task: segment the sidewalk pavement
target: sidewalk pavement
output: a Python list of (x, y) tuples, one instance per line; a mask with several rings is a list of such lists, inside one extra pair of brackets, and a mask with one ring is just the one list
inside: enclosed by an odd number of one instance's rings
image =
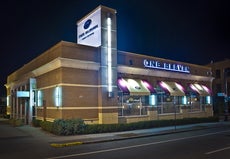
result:
[[(14, 127), (10, 125), (4, 124), (3, 126), (1, 123), (0, 132), (0, 139), (2, 138), (19, 137), (31, 136), (38, 140), (42, 140), (49, 143), (51, 147), (63, 147), (76, 145), (83, 144), (95, 143), (112, 141), (119, 140), (123, 140), (127, 139), (144, 137), (151, 136), (163, 135), (167, 134), (184, 132), (197, 130), (213, 128), (226, 126), (228, 127), (230, 126), (230, 122), (225, 122), (203, 123), (186, 125), (162, 127), (158, 128), (154, 128), (137, 130), (127, 131), (108, 133), (90, 134), (84, 135), (62, 136), (58, 136), (44, 131), (40, 128), (35, 127), (28, 125), (18, 127)], [(5, 119), (0, 119), (0, 121), (4, 120)]]

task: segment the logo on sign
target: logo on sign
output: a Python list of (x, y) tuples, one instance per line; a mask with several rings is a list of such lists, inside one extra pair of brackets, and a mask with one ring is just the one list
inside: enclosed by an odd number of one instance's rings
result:
[(84, 29), (88, 29), (92, 22), (91, 18), (90, 20), (89, 18), (84, 24)]
[(90, 14), (85, 18), (79, 22), (77, 24), (77, 38), (78, 44), (86, 45), (91, 46), (97, 47), (101, 45), (101, 8), (98, 9)]
[(181, 65), (183, 64), (169, 63), (163, 62), (152, 60), (148, 60), (146, 59), (143, 61), (144, 67), (149, 68), (164, 70), (178, 72), (186, 73), (190, 73), (190, 69), (189, 66)]

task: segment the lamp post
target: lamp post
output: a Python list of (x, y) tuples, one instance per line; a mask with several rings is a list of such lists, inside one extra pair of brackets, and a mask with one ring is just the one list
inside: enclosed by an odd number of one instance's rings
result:
[(174, 123), (175, 121), (174, 126), (174, 131), (178, 130), (177, 129), (176, 123), (177, 125), (176, 120), (177, 120), (176, 115), (177, 111), (176, 108), (177, 110), (176, 105), (176, 96), (173, 96), (174, 100), (173, 98), (174, 102), (173, 100), (174, 108)]
[(225, 91), (224, 104), (224, 113), (225, 119), (223, 120), (228, 121), (228, 112), (229, 114), (228, 109), (228, 84), (227, 75), (230, 71), (230, 68), (226, 68), (225, 70), (224, 68), (224, 87)]

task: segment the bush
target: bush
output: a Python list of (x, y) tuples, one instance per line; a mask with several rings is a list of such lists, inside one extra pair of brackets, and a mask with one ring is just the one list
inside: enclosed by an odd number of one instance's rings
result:
[(44, 121), (40, 122), (42, 129), (48, 131), (57, 135), (68, 135), (85, 134), (106, 133), (112, 132), (127, 131), (141, 129), (153, 128), (176, 125), (180, 125), (191, 124), (209, 122), (217, 122), (219, 121), (218, 117), (211, 117), (207, 118), (191, 118), (177, 119), (176, 121), (173, 119), (167, 120), (163, 120), (143, 121), (134, 123), (120, 124), (99, 124), (85, 125), (83, 120), (81, 119), (70, 119), (66, 120), (62, 119), (58, 119), (53, 122)]
[(172, 126), (176, 124), (177, 125), (182, 125), (199, 123), (210, 122), (215, 122), (219, 121), (218, 118), (214, 117), (209, 117), (211, 118), (190, 118), (178, 119), (175, 121), (174, 119), (166, 120), (162, 120), (144, 121), (134, 123), (120, 124), (100, 124), (86, 125), (86, 127), (84, 133), (84, 134), (103, 133), (113, 132), (126, 131), (141, 129), (155, 128), (159, 127)]
[(53, 133), (53, 122), (46, 121), (42, 121), (41, 123), (40, 121), (40, 125), (43, 130)]
[(53, 128), (53, 133), (59, 135), (67, 135), (82, 134), (80, 133), (84, 132), (85, 126), (84, 121), (81, 119), (66, 119), (68, 120), (60, 119), (56, 119), (55, 121), (54, 119)]

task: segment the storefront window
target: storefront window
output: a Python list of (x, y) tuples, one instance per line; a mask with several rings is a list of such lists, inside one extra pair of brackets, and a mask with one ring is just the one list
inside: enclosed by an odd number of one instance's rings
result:
[(201, 110), (200, 105), (200, 99), (198, 95), (192, 95), (188, 97), (188, 106), (190, 106), (190, 110), (191, 112), (196, 111), (200, 111)]
[(147, 115), (147, 110), (149, 106), (148, 102), (149, 104), (148, 96), (134, 96), (124, 95), (120, 97), (119, 96), (119, 101), (120, 105), (119, 110), (119, 116), (132, 116), (143, 115)]
[(176, 113), (174, 112), (179, 113), (180, 111), (180, 106), (182, 105), (183, 97), (177, 96), (172, 96), (164, 94), (158, 94), (157, 97), (158, 104), (157, 105), (158, 110), (158, 114), (171, 113)]

